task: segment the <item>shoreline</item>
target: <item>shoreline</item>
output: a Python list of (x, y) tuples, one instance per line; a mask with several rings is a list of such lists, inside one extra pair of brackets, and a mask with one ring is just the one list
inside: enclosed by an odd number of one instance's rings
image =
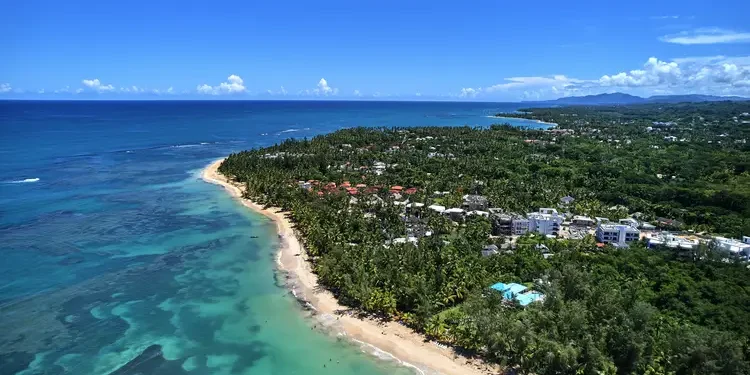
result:
[(553, 123), (540, 120), (524, 118), (520, 117), (508, 117), (500, 116), (492, 115), (494, 116), (489, 116), (487, 117), (495, 118), (523, 120), (529, 121), (541, 124), (548, 125), (552, 128), (556, 127), (559, 125), (557, 123)]
[(480, 361), (463, 357), (447, 347), (440, 347), (411, 329), (396, 322), (382, 322), (365, 318), (358, 318), (348, 313), (352, 309), (341, 305), (331, 293), (317, 284), (317, 276), (313, 273), (305, 251), (296, 235), (291, 222), (278, 208), (266, 208), (242, 197), (242, 187), (219, 173), (218, 168), (224, 158), (213, 162), (203, 169), (201, 177), (205, 182), (223, 186), (228, 193), (246, 207), (274, 221), (279, 237), (279, 248), (276, 257), (276, 265), (278, 269), (287, 273), (287, 287), (300, 302), (310, 306), (317, 317), (328, 322), (335, 322), (336, 328), (353, 342), (370, 346), (393, 357), (402, 365), (414, 368), (421, 374), (436, 373), (446, 375), (476, 375), (499, 374), (498, 369)]

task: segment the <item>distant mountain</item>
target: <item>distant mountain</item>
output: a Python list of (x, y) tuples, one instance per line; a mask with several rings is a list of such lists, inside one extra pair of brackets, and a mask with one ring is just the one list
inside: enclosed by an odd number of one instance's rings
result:
[(621, 93), (610, 93), (594, 95), (565, 97), (554, 100), (529, 102), (525, 103), (530, 103), (550, 105), (623, 105), (653, 103), (670, 103), (693, 102), (730, 101), (745, 101), (750, 100), (749, 98), (734, 96), (725, 97), (706, 95), (668, 95), (652, 96), (647, 98)]
[(648, 102), (663, 103), (697, 102), (727, 101), (746, 101), (750, 100), (750, 98), (746, 98), (737, 96), (728, 96), (724, 97), (720, 96), (702, 95), (694, 94), (692, 95), (668, 95), (652, 96), (648, 98)]

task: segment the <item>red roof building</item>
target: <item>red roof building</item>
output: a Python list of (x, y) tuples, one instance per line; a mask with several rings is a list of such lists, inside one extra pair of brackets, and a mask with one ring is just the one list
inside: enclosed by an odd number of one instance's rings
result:
[(402, 188), (404, 187), (396, 185), (398, 186), (393, 186), (389, 189), (391, 190), (400, 191), (404, 189)]
[(408, 195), (415, 194), (417, 191), (417, 189), (412, 187), (413, 188), (409, 188), (404, 191), (405, 194), (410, 194)]

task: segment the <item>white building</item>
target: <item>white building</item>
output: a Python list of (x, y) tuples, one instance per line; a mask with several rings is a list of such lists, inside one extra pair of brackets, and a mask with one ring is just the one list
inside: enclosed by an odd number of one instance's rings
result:
[(639, 230), (628, 225), (618, 224), (608, 224), (600, 223), (597, 228), (596, 235), (597, 240), (603, 243), (613, 244), (614, 246), (621, 247), (627, 247), (629, 243), (639, 240), (640, 232)]
[(551, 235), (556, 236), (564, 219), (562, 215), (558, 214), (557, 210), (550, 208), (542, 208), (536, 213), (530, 213), (527, 215), (529, 223), (528, 231), (535, 232), (545, 235)]
[(437, 213), (443, 213), (446, 209), (446, 207), (438, 205), (431, 205), (427, 207), (429, 208), (429, 209), (434, 211)]
[(630, 226), (634, 228), (638, 228), (640, 224), (639, 223), (638, 221), (632, 218), (624, 218), (626, 219), (621, 219), (619, 220), (619, 224), (626, 225)]
[[(714, 237), (713, 244), (716, 249), (728, 252), (733, 255), (746, 256), (750, 256), (750, 243), (743, 242), (738, 240), (722, 237)], [(747, 237), (743, 237), (743, 241), (747, 240)]]
[(670, 233), (655, 233), (649, 237), (648, 246), (650, 248), (654, 247), (665, 246), (672, 249), (693, 250), (697, 248), (699, 244), (699, 241), (676, 236)]
[(529, 220), (520, 216), (517, 216), (512, 219), (511, 226), (511, 233), (514, 235), (521, 235), (526, 234), (529, 230), (530, 224)]

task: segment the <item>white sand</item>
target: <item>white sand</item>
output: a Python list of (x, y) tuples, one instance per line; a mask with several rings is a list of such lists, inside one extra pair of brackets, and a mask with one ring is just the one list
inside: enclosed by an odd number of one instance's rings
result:
[(317, 277), (312, 271), (305, 252), (295, 234), (292, 224), (285, 215), (275, 208), (265, 209), (252, 201), (242, 198), (242, 185), (230, 181), (217, 170), (223, 159), (212, 163), (203, 170), (202, 177), (205, 181), (223, 186), (228, 192), (245, 206), (272, 219), (276, 224), (280, 240), (279, 253), (277, 259), (278, 267), (289, 275), (289, 286), (298, 298), (309, 303), (318, 314), (330, 321), (332, 317), (337, 316), (336, 324), (345, 334), (356, 341), (371, 345), (392, 355), (402, 362), (448, 375), (460, 375), (499, 374), (499, 369), (475, 360), (470, 360), (455, 353), (452, 349), (440, 347), (433, 343), (426, 341), (425, 337), (402, 325), (395, 322), (384, 323), (368, 319), (361, 319), (345, 313), (350, 309), (339, 304), (333, 295), (323, 288), (318, 288)]

